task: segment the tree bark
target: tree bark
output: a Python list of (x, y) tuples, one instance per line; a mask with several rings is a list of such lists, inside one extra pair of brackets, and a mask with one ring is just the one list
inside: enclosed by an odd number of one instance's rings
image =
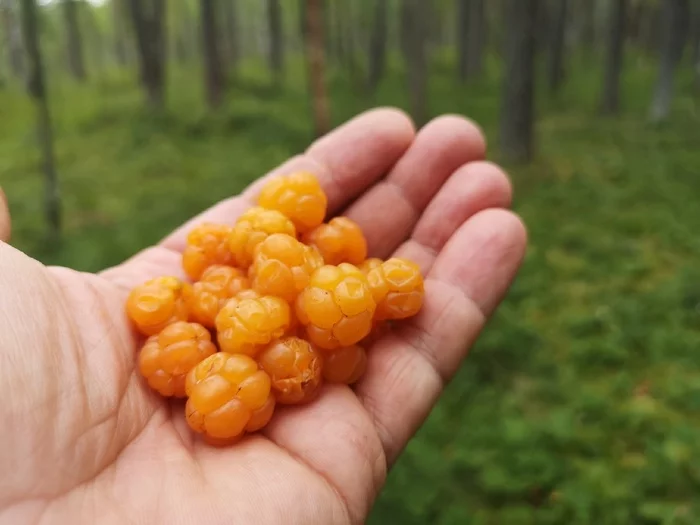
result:
[(596, 0), (580, 0), (581, 6), (581, 43), (586, 51), (590, 51), (595, 45), (597, 31), (596, 30), (596, 22), (595, 17), (597, 2)]
[(565, 60), (566, 37), (566, 33), (568, 14), (568, 0), (555, 0), (555, 8), (552, 14), (552, 30), (549, 59), (548, 78), (550, 91), (554, 93), (558, 92), (564, 80), (565, 74), (564, 64)]
[(61, 224), (60, 196), (58, 179), (55, 167), (53, 144), (53, 134), (44, 76), (44, 67), (39, 43), (37, 7), (34, 0), (21, 0), (21, 21), (24, 46), (27, 51), (28, 67), (27, 87), (28, 91), (36, 106), (37, 114), (37, 133), (42, 155), (44, 177), (45, 181), (44, 207), (48, 228), (48, 240), (57, 242), (60, 236)]
[(267, 0), (267, 13), (269, 37), (269, 61), (274, 83), (278, 87), (282, 85), (284, 76), (284, 61), (283, 38), (282, 13), (280, 0)]
[(7, 0), (0, 5), (0, 13), (2, 16), (3, 32), (5, 40), (5, 44), (8, 54), (10, 69), (14, 76), (20, 79), (24, 78), (25, 71), (24, 48), (20, 26), (17, 22), (17, 18), (16, 5), (14, 0)]
[(533, 157), (535, 145), (534, 134), (535, 100), (534, 101), (536, 36), (538, 24), (538, 0), (505, 0), (505, 18), (506, 36), (504, 57), (505, 61), (505, 75), (503, 79), (502, 110), (500, 125), (500, 138), (502, 153), (508, 162), (527, 162)]
[(459, 80), (463, 82), (468, 79), (469, 71), (469, 26), (469, 22), (471, 11), (471, 6), (472, 0), (457, 0), (456, 13), (456, 20), (457, 24), (456, 33), (457, 37), (458, 71)]
[(612, 0), (609, 20), (604, 77), (602, 90), (601, 111), (607, 115), (618, 114), (620, 107), (620, 81), (623, 64), (627, 14), (629, 6), (629, 0)]
[(471, 10), (469, 16), (468, 35), (468, 57), (467, 66), (469, 70), (469, 76), (474, 77), (480, 76), (483, 72), (483, 57), (486, 38), (485, 0), (471, 0), (470, 6)]
[(238, 11), (239, 9), (238, 0), (224, 0), (224, 14), (226, 50), (226, 56), (229, 70), (235, 78), (237, 70), (238, 62), (240, 57), (239, 42)]
[(127, 45), (128, 36), (126, 28), (126, 17), (124, 1), (122, 0), (111, 0), (112, 6), (112, 18), (114, 26), (114, 52), (117, 63), (122, 66), (126, 66), (129, 62), (128, 43)]
[(223, 99), (224, 83), (224, 73), (220, 53), (218, 28), (216, 22), (217, 14), (215, 8), (215, 4), (216, 0), (200, 0), (201, 33), (204, 68), (204, 72), (207, 100), (210, 109), (215, 109), (219, 107)]
[(165, 10), (166, 0), (129, 0), (130, 13), (135, 34), (139, 53), (140, 73), (141, 82), (146, 92), (147, 102), (152, 109), (159, 109), (163, 107), (165, 100), (165, 51), (166, 47), (165, 28)]
[(654, 122), (659, 122), (664, 120), (668, 117), (673, 96), (675, 68), (682, 56), (688, 30), (688, 24), (690, 12), (689, 5), (689, 0), (664, 0), (663, 11), (663, 20), (664, 26), (662, 36), (657, 80), (650, 111), (650, 119)]
[(67, 51), (69, 68), (71, 73), (75, 79), (82, 81), (86, 80), (86, 75), (81, 32), (78, 14), (78, 10), (79, 6), (77, 0), (63, 0), (63, 12), (67, 38)]
[(306, 48), (308, 64), (308, 78), (311, 94), (314, 126), (316, 136), (320, 137), (328, 132), (331, 126), (329, 104), (325, 81), (325, 56), (323, 26), (323, 0), (306, 0), (305, 9), (306, 20), (304, 31), (306, 35)]
[(375, 92), (384, 74), (386, 59), (386, 51), (388, 24), (388, 0), (376, 0), (370, 47), (369, 66), (368, 85), (370, 92)]
[(426, 50), (428, 22), (425, 11), (426, 4), (421, 0), (403, 0), (401, 12), (402, 20), (402, 44), (407, 70), (410, 105), (410, 111), (417, 125), (421, 126), (427, 122), (427, 55)]

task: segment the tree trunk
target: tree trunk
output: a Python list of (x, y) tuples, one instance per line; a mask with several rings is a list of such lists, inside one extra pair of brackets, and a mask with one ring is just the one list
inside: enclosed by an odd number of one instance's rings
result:
[(564, 66), (566, 41), (566, 33), (568, 14), (568, 0), (555, 0), (555, 8), (552, 14), (552, 30), (549, 59), (548, 78), (550, 91), (554, 93), (558, 92), (563, 82), (565, 74)]
[(601, 104), (601, 111), (605, 114), (610, 115), (619, 113), (620, 99), (620, 79), (623, 66), (624, 48), (624, 43), (626, 35), (626, 24), (629, 0), (612, 0), (608, 26), (607, 44)]
[(71, 73), (77, 80), (84, 81), (86, 76), (81, 33), (78, 15), (78, 2), (75, 0), (63, 0), (63, 12), (67, 38), (67, 51), (69, 68)]
[(470, 6), (471, 10), (469, 16), (468, 35), (468, 55), (467, 66), (469, 70), (469, 76), (472, 77), (480, 76), (483, 72), (483, 56), (484, 52), (486, 31), (485, 8), (485, 0), (471, 0)]
[(426, 51), (427, 29), (427, 20), (424, 0), (403, 0), (401, 12), (402, 20), (402, 46), (407, 67), (410, 107), (411, 114), (417, 125), (421, 126), (427, 122), (427, 56)]
[(25, 73), (24, 52), (24, 48), (20, 26), (17, 22), (16, 4), (13, 0), (7, 1), (0, 3), (0, 13), (2, 17), (3, 32), (5, 40), (5, 44), (9, 57), (9, 63), (11, 71), (15, 77), (23, 79)]
[(694, 72), (694, 86), (696, 91), (700, 92), (700, 4), (696, 4), (693, 19), (693, 27), (691, 37), (691, 62)]
[(139, 52), (140, 74), (141, 81), (146, 93), (148, 105), (153, 109), (160, 109), (164, 106), (165, 72), (165, 50), (166, 46), (165, 29), (165, 10), (166, 0), (129, 0), (130, 12)]
[(44, 77), (44, 69), (39, 42), (37, 8), (34, 0), (21, 0), (21, 12), (22, 32), (24, 39), (24, 46), (27, 51), (28, 67), (28, 73), (27, 84), (29, 93), (34, 101), (37, 111), (37, 132), (42, 155), (45, 184), (44, 206), (48, 229), (48, 240), (53, 241), (59, 241), (61, 226), (60, 195), (53, 150), (53, 138), (50, 113), (48, 103)]
[(689, 10), (689, 0), (665, 0), (663, 7), (663, 29), (660, 53), (658, 75), (653, 99), (650, 110), (650, 117), (653, 122), (659, 122), (666, 119), (669, 114), (673, 93), (675, 69), (682, 56), (688, 30)]
[(114, 52), (117, 63), (122, 66), (126, 66), (129, 61), (128, 47), (127, 44), (128, 36), (126, 28), (126, 16), (124, 2), (123, 0), (111, 0), (112, 6), (112, 18), (114, 26)]
[(277, 87), (281, 86), (283, 82), (284, 72), (284, 62), (282, 14), (280, 0), (267, 0), (267, 13), (269, 37), (269, 61), (274, 83)]
[(538, 0), (505, 0), (505, 19), (506, 35), (504, 56), (505, 60), (505, 75), (503, 79), (502, 108), (500, 127), (500, 139), (502, 152), (508, 162), (525, 162), (530, 160), (534, 153), (534, 118), (535, 109), (534, 98), (535, 60), (538, 5)]
[(595, 16), (597, 3), (596, 0), (579, 0), (581, 4), (581, 32), (580, 36), (581, 42), (586, 52), (591, 51), (595, 44), (596, 38), (596, 23)]
[(375, 92), (384, 74), (386, 59), (386, 51), (388, 24), (388, 0), (377, 0), (375, 5), (370, 47), (368, 85), (370, 92)]
[(229, 70), (235, 78), (239, 59), (239, 38), (238, 15), (238, 0), (224, 0), (224, 14), (226, 50), (226, 57)]
[(305, 27), (309, 85), (312, 99), (313, 118), (316, 136), (320, 137), (328, 132), (331, 126), (329, 104), (325, 81), (325, 56), (323, 26), (323, 9), (322, 0), (306, 0), (305, 10), (306, 18)]
[(207, 102), (211, 110), (220, 106), (223, 98), (224, 84), (224, 76), (220, 53), (218, 33), (216, 20), (217, 16), (215, 5), (216, 0), (200, 0), (201, 32), (205, 82), (207, 97)]
[(459, 80), (463, 82), (468, 79), (469, 71), (469, 36), (470, 26), (469, 22), (471, 11), (471, 6), (472, 0), (457, 0), (456, 13), (456, 20), (457, 24), (456, 33), (457, 37), (458, 69)]

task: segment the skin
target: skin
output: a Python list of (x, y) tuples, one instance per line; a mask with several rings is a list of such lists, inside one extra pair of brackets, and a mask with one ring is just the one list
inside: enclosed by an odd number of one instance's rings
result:
[[(526, 231), (520, 219), (509, 210), (512, 186), (501, 169), (485, 160), (485, 140), (476, 125), (458, 116), (440, 116), (417, 132), (408, 117), (395, 109), (380, 108), (358, 116), (313, 144), (305, 153), (291, 159), (272, 173), (311, 168), (320, 178), (329, 198), (329, 213), (348, 215), (366, 231), (370, 255), (385, 258), (393, 254), (417, 261), (425, 275), (426, 298), (423, 312), (369, 348), (367, 372), (354, 389), (329, 385), (312, 405), (280, 408), (265, 431), (228, 448), (213, 448), (195, 437), (185, 425), (182, 402), (165, 401), (148, 389), (134, 365), (141, 341), (124, 315), (124, 301), (130, 287), (162, 274), (181, 275), (180, 256), (188, 229), (204, 220), (230, 223), (254, 202), (260, 183), (200, 214), (154, 247), (144, 250), (118, 266), (94, 275), (43, 265), (0, 241), (0, 384), (2, 388), (0, 450), (0, 524), (124, 524), (350, 524), (363, 523), (392, 465), (429, 413), (515, 277), (526, 247)], [(6, 242), (11, 228), (5, 200), (0, 198), (0, 233)]]

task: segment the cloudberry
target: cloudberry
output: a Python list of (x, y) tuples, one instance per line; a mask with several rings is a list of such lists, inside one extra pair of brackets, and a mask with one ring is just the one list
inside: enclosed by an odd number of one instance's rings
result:
[(325, 264), (337, 265), (343, 262), (359, 265), (364, 261), (367, 255), (367, 243), (361, 228), (353, 221), (346, 217), (335, 217), (328, 222), (322, 224), (303, 235), (302, 240), (308, 245), (315, 246), (323, 257)]
[(253, 207), (240, 216), (229, 237), (228, 245), (230, 250), (234, 255), (238, 266), (242, 268), (248, 268), (252, 262), (256, 246), (270, 235), (275, 233), (286, 234), (296, 238), (296, 230), (291, 220), (278, 211), (259, 207)]
[(393, 320), (404, 319), (416, 315), (422, 306), (424, 294), (424, 282), (418, 265), (409, 260), (397, 258), (391, 258), (368, 272), (367, 276), (377, 308), (375, 315), (375, 320), (395, 319)]
[(286, 216), (293, 222), (298, 233), (303, 233), (314, 228), (323, 222), (327, 209), (327, 198), (317, 179), (313, 174), (305, 172), (296, 172), (288, 175), (273, 177), (264, 185), (258, 198), (258, 205), (265, 208), (277, 210)]
[(365, 350), (358, 344), (325, 353), (323, 364), (323, 379), (329, 383), (338, 383), (350, 385), (354, 383), (364, 374), (367, 363), (367, 358)]
[(204, 434), (215, 442), (219, 440), (230, 440), (246, 432), (252, 432), (265, 426), (270, 419), (274, 408), (274, 400), (270, 402), (271, 392), (271, 383), (269, 375), (260, 369), (253, 359), (245, 355), (218, 352), (196, 365), (188, 374), (186, 380), (186, 393), (189, 398), (185, 409), (186, 419), (189, 425), (194, 431)]
[(305, 245), (293, 237), (285, 234), (274, 234), (269, 236), (262, 242), (257, 247), (253, 264), (249, 273), (253, 288), (262, 295), (273, 295), (291, 302), (309, 282), (310, 274), (324, 264), (321, 256), (316, 249)]
[(216, 346), (212, 343), (210, 334), (201, 324), (179, 321), (165, 327), (159, 334), (149, 337), (139, 354), (139, 369), (151, 388), (157, 391), (164, 396), (184, 397), (186, 377), (190, 370), (203, 360), (217, 352)]
[(234, 258), (228, 247), (228, 239), (232, 227), (220, 224), (205, 223), (195, 227), (188, 233), (187, 244), (184, 250), (182, 261), (184, 271), (192, 280), (198, 280), (202, 274), (210, 265), (226, 265), (233, 266)]
[(322, 358), (318, 350), (313, 347), (309, 342), (299, 337), (289, 336), (274, 341), (260, 353), (258, 360), (262, 369), (268, 373), (271, 379), (272, 390), (278, 402), (282, 404), (299, 404), (313, 400), (320, 389), (322, 381)]
[(192, 320), (193, 320), (209, 328), (215, 327), (215, 319), (219, 311), (228, 300), (244, 290), (249, 289), (250, 285), (248, 279), (241, 270), (228, 266), (214, 265), (207, 268), (201, 276), (200, 280), (189, 287), (185, 296)]
[(232, 298), (222, 307), (217, 316), (215, 322), (220, 349), (225, 352), (255, 356), (262, 347), (268, 344), (273, 340), (280, 337), (290, 328), (290, 305), (282, 299), (272, 296), (262, 296), (258, 298), (241, 299)]
[(312, 274), (309, 284), (298, 297), (295, 306), (295, 312), (300, 323), (306, 326), (306, 333), (311, 342), (323, 349), (332, 350), (357, 343), (371, 331), (376, 306), (366, 276), (356, 267), (348, 263), (342, 263), (338, 266), (324, 265)]
[(371, 270), (381, 265), (384, 260), (377, 258), (367, 258), (359, 265), (359, 269), (366, 274)]
[(128, 297), (126, 305), (127, 314), (134, 323), (139, 332), (148, 336), (157, 334), (166, 326), (174, 322), (188, 320), (188, 310), (182, 293), (190, 286), (175, 277), (166, 276), (152, 279), (132, 289)]

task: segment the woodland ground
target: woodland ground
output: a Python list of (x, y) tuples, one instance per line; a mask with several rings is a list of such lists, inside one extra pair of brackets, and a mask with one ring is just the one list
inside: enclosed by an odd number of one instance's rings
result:
[[(515, 209), (522, 215), (530, 230), (530, 248), (516, 285), (432, 416), (396, 466), (369, 522), (373, 524), (664, 524), (700, 523), (700, 257), (700, 99), (691, 96), (690, 79), (681, 74), (671, 122), (653, 128), (645, 118), (654, 74), (651, 61), (630, 58), (626, 66), (623, 116), (612, 120), (596, 116), (598, 68), (577, 60), (564, 90), (558, 97), (540, 96), (539, 156), (529, 167), (509, 167), (516, 190)], [(304, 148), (311, 138), (309, 107), (300, 68), (290, 68), (289, 87), (281, 94), (268, 89), (265, 71), (252, 64), (243, 70), (239, 84), (229, 90), (226, 108), (209, 117), (203, 109), (198, 71), (172, 72), (167, 115), (149, 118), (140, 108), (141, 96), (131, 77), (105, 73), (84, 88), (65, 81), (52, 86), (57, 156), (65, 209), (65, 242), (57, 249), (42, 242), (41, 183), (33, 137), (31, 105), (17, 90), (0, 91), (0, 183), (8, 193), (14, 220), (14, 243), (42, 261), (94, 271), (117, 262), (160, 237), (191, 215), (241, 188), (279, 162)], [(456, 112), (472, 116), (495, 140), (500, 92), (496, 63), (490, 63), (485, 79), (465, 88), (456, 85), (450, 60), (437, 60), (430, 79), (430, 113)], [(340, 123), (366, 106), (348, 77), (331, 76), (333, 119)], [(374, 103), (406, 106), (405, 81), (397, 69), (383, 83)]]

